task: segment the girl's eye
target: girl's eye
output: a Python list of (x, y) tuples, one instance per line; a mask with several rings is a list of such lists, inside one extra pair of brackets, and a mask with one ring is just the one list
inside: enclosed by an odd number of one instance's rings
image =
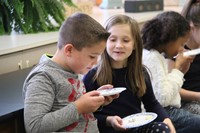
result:
[(129, 40), (124, 40), (124, 42), (129, 42)]
[(110, 41), (113, 42), (117, 39), (112, 39), (111, 37)]

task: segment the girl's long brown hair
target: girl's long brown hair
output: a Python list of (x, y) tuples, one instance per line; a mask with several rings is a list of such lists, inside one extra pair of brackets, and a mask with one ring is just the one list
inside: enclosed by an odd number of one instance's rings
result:
[(189, 22), (191, 22), (195, 25), (193, 26), (200, 27), (200, 0), (187, 0), (189, 1), (185, 1), (183, 8), (181, 12), (182, 16)]
[[(142, 61), (142, 52), (143, 46), (140, 34), (140, 31), (138, 23), (133, 19), (125, 15), (117, 15), (113, 16), (107, 20), (106, 30), (108, 31), (112, 26), (119, 24), (127, 24), (130, 26), (132, 34), (132, 36), (134, 40), (134, 44), (133, 44), (135, 49), (132, 52), (128, 59), (127, 66), (128, 70), (126, 74), (130, 84), (130, 88), (131, 88), (133, 93), (138, 93), (136, 94), (140, 97), (143, 96), (146, 90), (146, 86), (145, 81), (143, 68)], [(101, 57), (97, 66), (97, 72), (94, 78), (100, 86), (106, 84), (112, 84), (112, 78), (113, 74), (112, 73), (112, 69), (111, 65), (110, 58), (106, 50), (105, 50), (101, 56)]]

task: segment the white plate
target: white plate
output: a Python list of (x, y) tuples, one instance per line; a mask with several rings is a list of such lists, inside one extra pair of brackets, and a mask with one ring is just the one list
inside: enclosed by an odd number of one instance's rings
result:
[(108, 96), (118, 94), (127, 89), (123, 87), (115, 87), (117, 88), (112, 88), (108, 89), (98, 90), (100, 93), (100, 95), (104, 96)]
[(190, 50), (189, 51), (183, 52), (183, 56), (192, 56), (200, 54), (200, 48), (196, 49)]
[(123, 121), (123, 127), (126, 128), (132, 128), (141, 126), (147, 124), (151, 122), (155, 119), (156, 119), (157, 115), (157, 114), (150, 112), (146, 112), (142, 113), (139, 113), (128, 116), (122, 119)]

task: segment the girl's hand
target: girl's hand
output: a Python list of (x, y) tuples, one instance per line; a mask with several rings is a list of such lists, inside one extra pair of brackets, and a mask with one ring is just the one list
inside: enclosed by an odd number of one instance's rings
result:
[[(119, 94), (115, 94), (115, 95), (108, 96), (104, 96), (105, 100), (103, 104), (103, 106), (110, 104), (113, 100), (119, 97)], [(113, 86), (109, 84), (105, 85), (104, 85), (98, 88), (97, 90), (101, 90), (113, 88)]]
[(169, 118), (166, 118), (166, 120), (165, 118), (163, 122), (168, 125), (168, 126), (170, 129), (171, 133), (176, 133), (176, 132), (175, 128), (173, 124)]
[(116, 131), (126, 131), (126, 128), (122, 127), (122, 119), (118, 116), (109, 116), (106, 118), (106, 122), (108, 126), (112, 126)]
[(183, 73), (185, 74), (188, 70), (190, 66), (191, 62), (193, 62), (193, 61), (195, 57), (196, 56), (183, 56), (182, 52), (181, 54), (180, 54), (176, 57), (175, 64), (175, 68), (179, 70)]
[(113, 100), (119, 97), (119, 94), (115, 94), (115, 95), (108, 96), (104, 96), (105, 100), (103, 104), (103, 106), (110, 104)]

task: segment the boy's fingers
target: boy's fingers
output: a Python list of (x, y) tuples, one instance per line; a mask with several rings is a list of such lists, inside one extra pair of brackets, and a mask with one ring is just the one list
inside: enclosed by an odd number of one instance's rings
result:
[(100, 94), (101, 93), (97, 91), (96, 90), (88, 92), (89, 95), (92, 96), (99, 96)]

